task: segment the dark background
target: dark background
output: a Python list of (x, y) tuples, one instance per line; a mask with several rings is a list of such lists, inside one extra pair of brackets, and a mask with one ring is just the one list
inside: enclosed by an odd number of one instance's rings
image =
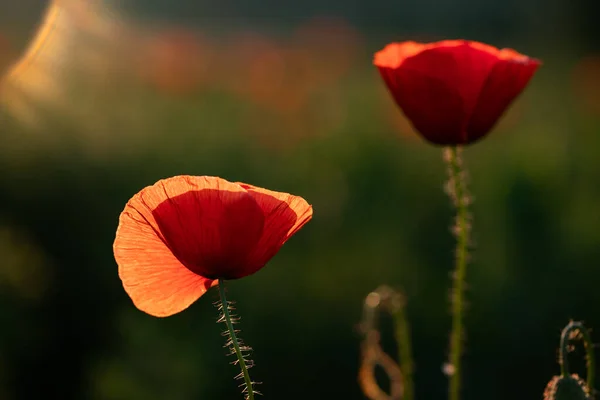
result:
[[(418, 399), (443, 399), (448, 382), (442, 372), (450, 323), (448, 298), (454, 241), (448, 231), (453, 215), (442, 189), (445, 173), (440, 150), (422, 141), (395, 107), (371, 63), (373, 53), (392, 40), (466, 38), (511, 47), (545, 62), (526, 90), (489, 137), (464, 153), (471, 172), (476, 249), (469, 270), (464, 400), (540, 399), (546, 382), (557, 372), (556, 353), (561, 328), (572, 318), (583, 319), (590, 328), (600, 327), (600, 160), (600, 47), (596, 0), (423, 1), (219, 1), (123, 1), (117, 11), (97, 2), (65, 1), (62, 16), (40, 50), (5, 78), (1, 88), (2, 112), (0, 131), (0, 400), (48, 398), (110, 400), (241, 399), (225, 349), (212, 290), (184, 313), (161, 320), (136, 310), (121, 286), (111, 248), (120, 212), (131, 195), (159, 179), (178, 174), (212, 175), (304, 196), (314, 207), (314, 217), (259, 274), (228, 284), (242, 319), (242, 338), (255, 349), (253, 375), (267, 399), (362, 399), (357, 380), (361, 334), (358, 330), (364, 297), (383, 282), (405, 291), (417, 367), (415, 375)], [(0, 63), (5, 71), (21, 56), (45, 9), (43, 2), (0, 0)], [(385, 347), (394, 355), (394, 345), (386, 332)]]

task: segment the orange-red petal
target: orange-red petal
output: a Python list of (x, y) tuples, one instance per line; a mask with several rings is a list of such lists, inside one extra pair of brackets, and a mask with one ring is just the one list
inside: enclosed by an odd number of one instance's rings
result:
[[(121, 215), (114, 246), (115, 258), (119, 266), (119, 275), (126, 291), (139, 309), (155, 316), (167, 316), (182, 311), (201, 296), (215, 281), (216, 276), (207, 276), (208, 273), (219, 273), (213, 269), (219, 261), (228, 262), (217, 258), (230, 254), (233, 260), (240, 257), (237, 251), (241, 247), (245, 248), (244, 260), (261, 236), (263, 220), (262, 211), (250, 195), (240, 186), (216, 177), (179, 176), (163, 180), (142, 190), (129, 201)], [(242, 229), (236, 223), (248, 215), (244, 211), (249, 208), (255, 211), (249, 221), (259, 221), (260, 226), (249, 229), (255, 232), (250, 245), (243, 241), (249, 238), (244, 234), (232, 237), (232, 230)]]
[(284, 243), (308, 222), (312, 219), (313, 211), (312, 206), (307, 203), (302, 197), (292, 195), (288, 193), (273, 191), (242, 183), (238, 183), (252, 195), (264, 213), (265, 221), (264, 229), (260, 240), (248, 261), (248, 269), (244, 272), (247, 276), (259, 270), (276, 254)]
[(153, 186), (143, 190), (132, 198), (127, 204), (120, 217), (115, 241), (113, 246), (115, 258), (119, 267), (118, 271), (125, 290), (137, 308), (153, 316), (163, 317), (175, 314), (187, 308), (210, 288), (214, 281), (193, 273), (178, 260), (168, 247), (162, 238), (157, 223), (152, 214), (151, 206), (160, 201)]
[(285, 193), (274, 192), (249, 185), (232, 183), (220, 178), (208, 177), (176, 176), (159, 182), (142, 190), (129, 201), (121, 215), (114, 246), (115, 258), (119, 266), (119, 275), (126, 291), (138, 308), (154, 316), (168, 316), (183, 310), (196, 300), (220, 279), (237, 279), (251, 274), (262, 268), (285, 242), (291, 236), (312, 217), (312, 208), (302, 198)]

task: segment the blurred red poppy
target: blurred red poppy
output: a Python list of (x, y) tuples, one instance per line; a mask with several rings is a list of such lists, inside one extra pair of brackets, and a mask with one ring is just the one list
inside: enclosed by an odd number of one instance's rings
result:
[(312, 208), (303, 198), (285, 193), (276, 192), (241, 183), (232, 183), (217, 177), (178, 176), (162, 180), (140, 191), (127, 204), (121, 215), (114, 245), (115, 258), (119, 267), (119, 275), (128, 294), (139, 309), (154, 316), (161, 317), (172, 315), (185, 309), (217, 283), (217, 279), (237, 279), (256, 273), (273, 257), (285, 242), (312, 218)]
[(413, 42), (391, 43), (375, 54), (374, 62), (396, 102), (419, 133), (430, 142), (439, 145), (464, 145), (473, 143), (485, 136), (493, 127), (514, 99), (521, 93), (540, 65), (540, 61), (522, 55), (511, 49), (500, 49), (481, 43), (463, 40), (451, 40), (425, 44)]
[(156, 33), (148, 39), (147, 47), (142, 48), (140, 60), (140, 75), (157, 89), (165, 93), (176, 95), (194, 94), (199, 91), (201, 86), (210, 81), (209, 72), (214, 54), (211, 43), (197, 32), (180, 28), (167, 30)]
[(293, 44), (302, 49), (307, 53), (305, 61), (313, 67), (308, 71), (316, 85), (327, 85), (334, 84), (350, 72), (356, 61), (361, 59), (364, 41), (360, 31), (343, 18), (322, 16), (315, 16), (298, 27), (293, 36)]

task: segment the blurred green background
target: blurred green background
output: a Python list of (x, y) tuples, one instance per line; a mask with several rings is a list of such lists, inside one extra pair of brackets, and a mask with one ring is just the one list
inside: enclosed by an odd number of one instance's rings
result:
[[(242, 338), (255, 349), (253, 375), (266, 399), (363, 399), (357, 381), (362, 336), (358, 328), (365, 296), (384, 282), (405, 291), (413, 338), (418, 399), (444, 399), (448, 382), (442, 371), (447, 351), (450, 272), (452, 268), (451, 209), (442, 189), (445, 176), (441, 150), (422, 142), (396, 108), (371, 63), (373, 53), (390, 41), (465, 38), (511, 47), (545, 62), (527, 89), (488, 138), (465, 151), (474, 195), (475, 252), (469, 272), (464, 400), (540, 399), (546, 382), (557, 372), (556, 353), (560, 331), (570, 318), (583, 319), (591, 329), (600, 327), (600, 265), (600, 42), (596, 0), (459, 1), (441, 0), (390, 2), (382, 0), (285, 3), (272, 1), (129, 1), (112, 8), (108, 2), (69, 0), (54, 6), (62, 11), (41, 49), (11, 72), (2, 84), (0, 142), (0, 400), (52, 398), (103, 400), (242, 399), (233, 377), (239, 370), (229, 364), (214, 303), (219, 294), (212, 290), (185, 312), (166, 319), (156, 319), (136, 310), (121, 286), (111, 248), (120, 212), (132, 194), (162, 178), (179, 174), (212, 175), (304, 196), (314, 207), (314, 217), (260, 273), (228, 285), (242, 319)], [(0, 0), (0, 59), (5, 71), (21, 54), (43, 16), (45, 2)], [(394, 345), (386, 332), (385, 347), (394, 355)]]

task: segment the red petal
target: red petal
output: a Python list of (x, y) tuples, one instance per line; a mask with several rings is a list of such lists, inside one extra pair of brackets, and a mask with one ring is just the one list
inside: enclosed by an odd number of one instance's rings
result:
[[(474, 43), (463, 40), (446, 40), (442, 41), (429, 43), (420, 43), (412, 41), (408, 41), (388, 44), (384, 49), (375, 53), (374, 62), (374, 66), (392, 68), (394, 69), (399, 68), (405, 60), (418, 54), (426, 50), (442, 47), (455, 47), (467, 43)], [(486, 46), (490, 48), (492, 46)]]
[(498, 61), (490, 73), (484, 86), (481, 91), (477, 105), (471, 117), (467, 130), (470, 142), (472, 142), (482, 137), (490, 131), (513, 101), (524, 89), (538, 68), (542, 64), (537, 60), (532, 59), (523, 56), (516, 58), (512, 58), (502, 59)]
[(388, 68), (379, 68), (381, 74), (397, 104), (418, 132), (430, 142), (441, 145), (454, 144), (463, 141), (463, 128), (466, 117), (465, 112), (465, 107), (462, 100), (454, 88), (448, 86), (444, 81), (424, 75), (417, 71), (400, 69), (396, 70)]
[(137, 308), (153, 316), (163, 317), (175, 314), (185, 309), (205, 293), (212, 284), (216, 282), (196, 274), (184, 266), (173, 254), (159, 235), (158, 226), (150, 210), (140, 200), (140, 193), (129, 201), (121, 215), (113, 248), (116, 261), (119, 267), (118, 271), (125, 290), (131, 298)]
[(222, 179), (213, 177), (198, 177), (182, 176), (161, 181), (140, 198), (148, 204), (158, 225), (160, 233), (171, 250), (187, 268), (200, 275), (214, 279), (218, 278), (231, 279), (237, 277), (246, 266), (248, 257), (260, 240), (265, 220), (262, 211), (252, 196), (240, 186)]
[(390, 43), (383, 49), (375, 53), (373, 64), (376, 66), (382, 68), (389, 68), (394, 69), (399, 68), (406, 59), (415, 55), (422, 51), (426, 48), (426, 45), (412, 41), (408, 41), (400, 43)]
[[(527, 65), (531, 60), (511, 49), (500, 49), (481, 43), (462, 40), (451, 40), (427, 44), (421, 44), (413, 42), (392, 43), (376, 54), (374, 62), (398, 104), (415, 127), (425, 138), (434, 143), (444, 145), (466, 144), (475, 141), (489, 130), (509, 103), (525, 86), (535, 69), (527, 77), (523, 77), (508, 88), (503, 87), (504, 82), (496, 84), (490, 82), (489, 75), (496, 76), (504, 74), (498, 70), (499, 65)], [(471, 117), (477, 115), (474, 129), (468, 129)], [(483, 92), (486, 96), (487, 106), (480, 101)], [(499, 83), (501, 79), (492, 78)]]
[(119, 273), (126, 291), (139, 309), (156, 316), (167, 316), (182, 311), (202, 295), (212, 285), (216, 284), (215, 278), (229, 278), (245, 267), (249, 253), (253, 250), (260, 239), (264, 223), (263, 212), (252, 196), (239, 186), (219, 178), (205, 177), (178, 176), (160, 181), (142, 190), (129, 201), (121, 215), (114, 246), (115, 258), (119, 266)]
[(476, 103), (477, 98), (489, 73), (498, 59), (499, 51), (493, 47), (474, 42), (462, 41), (445, 41), (427, 45), (420, 45), (409, 42), (407, 44), (396, 47), (396, 52), (402, 52), (400, 58), (404, 58), (401, 64), (394, 69), (404, 71), (412, 71), (420, 76), (427, 77), (444, 83), (445, 86), (457, 92), (461, 98), (466, 112), (470, 114)]
[(312, 218), (313, 212), (312, 207), (301, 197), (285, 193), (272, 191), (246, 184), (238, 183), (252, 195), (262, 210), (265, 220), (264, 230), (261, 239), (249, 259), (248, 268), (245, 272), (246, 276), (254, 273), (260, 269), (275, 255), (284, 243), (308, 222)]

